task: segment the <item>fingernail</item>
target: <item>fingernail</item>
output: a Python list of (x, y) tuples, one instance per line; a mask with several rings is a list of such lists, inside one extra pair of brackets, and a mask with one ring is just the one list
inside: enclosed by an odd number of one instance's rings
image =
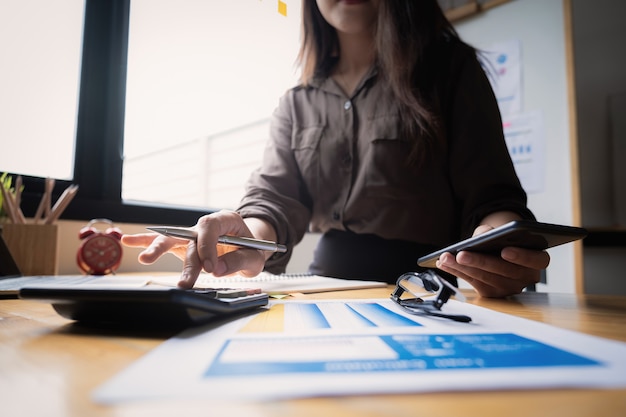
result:
[(218, 260), (217, 264), (214, 269), (213, 273), (216, 275), (223, 275), (227, 270), (227, 266), (224, 261)]
[(457, 261), (459, 264), (470, 265), (474, 262), (475, 258), (473, 254), (472, 253), (468, 251), (464, 251), (462, 255), (464, 256), (461, 256), (457, 257)]
[(501, 255), (502, 258), (509, 261), (514, 261), (518, 256), (518, 254), (516, 250), (508, 248), (506, 248), (502, 250)]
[(207, 272), (214, 272), (214, 268), (212, 263), (208, 260), (205, 260), (203, 263), (203, 269)]
[(439, 258), (437, 262), (437, 265), (451, 266), (453, 257), (448, 254), (445, 254)]
[(182, 274), (178, 283), (178, 286), (182, 288), (190, 288), (194, 285), (190, 284), (191, 278), (190, 276), (186, 274)]

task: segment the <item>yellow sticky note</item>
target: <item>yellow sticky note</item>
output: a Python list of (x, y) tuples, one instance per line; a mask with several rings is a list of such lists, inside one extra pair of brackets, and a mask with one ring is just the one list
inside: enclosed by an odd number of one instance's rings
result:
[(284, 16), (287, 16), (287, 5), (285, 2), (278, 0), (278, 13), (279, 13)]

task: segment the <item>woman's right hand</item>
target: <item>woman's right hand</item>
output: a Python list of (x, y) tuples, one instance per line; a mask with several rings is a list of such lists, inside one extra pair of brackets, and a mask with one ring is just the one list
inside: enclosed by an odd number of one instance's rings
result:
[(141, 263), (148, 264), (153, 263), (166, 253), (170, 252), (183, 260), (183, 269), (178, 286), (185, 288), (192, 288), (202, 270), (212, 274), (217, 277), (230, 275), (236, 273), (251, 277), (258, 275), (264, 267), (266, 256), (262, 251), (218, 244), (218, 236), (227, 235), (246, 237), (255, 237), (239, 214), (231, 211), (221, 211), (201, 217), (193, 228), (198, 232), (197, 242), (151, 234), (123, 235), (122, 242), (128, 246), (147, 248), (140, 253), (138, 258)]

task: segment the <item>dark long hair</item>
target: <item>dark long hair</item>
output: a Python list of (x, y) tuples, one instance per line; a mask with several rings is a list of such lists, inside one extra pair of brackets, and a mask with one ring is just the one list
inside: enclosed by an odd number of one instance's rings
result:
[[(421, 138), (414, 142), (413, 151), (422, 155), (437, 146), (445, 144), (445, 135), (438, 111), (438, 98), (432, 90), (433, 69), (429, 65), (429, 60), (436, 56), (437, 45), (446, 40), (459, 40), (458, 34), (443, 13), (436, 0), (381, 0), (377, 25), (375, 33), (377, 61), (383, 75), (389, 84), (399, 104), (400, 117), (403, 122), (403, 133), (408, 138)], [(301, 81), (305, 86), (315, 77), (326, 77), (330, 75), (339, 49), (339, 43), (335, 29), (326, 22), (319, 10), (315, 0), (303, 0), (301, 45), (298, 60), (302, 70)]]

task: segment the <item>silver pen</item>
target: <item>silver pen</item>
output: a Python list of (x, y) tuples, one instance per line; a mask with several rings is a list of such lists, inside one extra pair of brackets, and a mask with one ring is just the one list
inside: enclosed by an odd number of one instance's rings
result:
[[(283, 253), (287, 251), (286, 246), (272, 241), (262, 240), (252, 238), (224, 235), (218, 237), (218, 244), (229, 245), (245, 248), (249, 248), (266, 251)], [(192, 229), (181, 227), (174, 227), (165, 226), (161, 227), (148, 227), (147, 229), (158, 233), (167, 236), (196, 241), (197, 237), (197, 232)]]

